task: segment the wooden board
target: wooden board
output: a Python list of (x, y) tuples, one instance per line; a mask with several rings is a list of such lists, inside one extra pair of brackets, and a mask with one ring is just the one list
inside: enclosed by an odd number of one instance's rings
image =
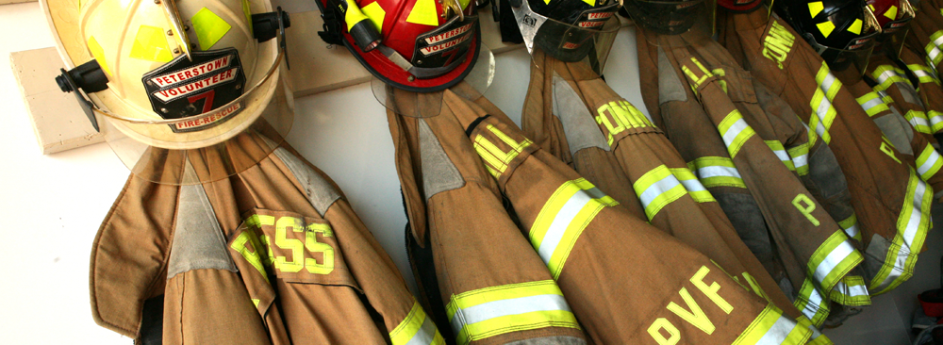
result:
[(12, 4), (30, 2), (35, 2), (38, 0), (0, 0), (0, 5), (8, 4)]
[(55, 48), (41, 49), (10, 53), (11, 65), (18, 84), (39, 145), (43, 154), (51, 154), (104, 141), (102, 135), (94, 130), (72, 93), (63, 93), (54, 80), (64, 65)]
[[(53, 79), (63, 64), (55, 47), (12, 53), (10, 58), (39, 143), (44, 154), (59, 152), (103, 141), (101, 135), (94, 131), (72, 95), (60, 92)], [(289, 80), (293, 88), (295, 97), (301, 97), (359, 84), (370, 81), (372, 76), (344, 46), (329, 46), (316, 35), (322, 28), (323, 22), (318, 11), (291, 13), (292, 27), (287, 31), (289, 59), (291, 66)], [(501, 41), (498, 23), (493, 21), (490, 7), (479, 10), (483, 44), (497, 54), (524, 47), (522, 44), (507, 44)], [(1, 2), (22, 0), (0, 0)]]

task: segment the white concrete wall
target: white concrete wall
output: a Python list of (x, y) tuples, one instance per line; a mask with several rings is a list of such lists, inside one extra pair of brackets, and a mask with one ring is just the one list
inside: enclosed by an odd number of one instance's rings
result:
[[(0, 344), (131, 344), (129, 340), (94, 324), (89, 307), (88, 286), (88, 263), (91, 243), (101, 222), (129, 173), (105, 143), (43, 157), (37, 146), (7, 58), (0, 58), (0, 101), (6, 108), (0, 117), (0, 195), (0, 237), (5, 245), (0, 250)], [(294, 127), (287, 140), (309, 160), (334, 178), (348, 196), (353, 207), (392, 257), (415, 291), (403, 244), (405, 219), (393, 159), (393, 148), (383, 107), (375, 102), (368, 83), (299, 99)], [(938, 231), (927, 242), (930, 249), (918, 263), (918, 276), (889, 295), (876, 299), (876, 305), (842, 328), (827, 332), (838, 344), (906, 344), (914, 293), (935, 287), (939, 276), (937, 264), (943, 246)], [(11, 52), (53, 46), (53, 40), (37, 3), (0, 6), (0, 56), (6, 57)], [(518, 123), (529, 76), (529, 57), (523, 49), (498, 55), (495, 84), (485, 95)], [(615, 90), (645, 112), (637, 87), (638, 79), (632, 29), (628, 28), (618, 37), (606, 71), (607, 81)]]

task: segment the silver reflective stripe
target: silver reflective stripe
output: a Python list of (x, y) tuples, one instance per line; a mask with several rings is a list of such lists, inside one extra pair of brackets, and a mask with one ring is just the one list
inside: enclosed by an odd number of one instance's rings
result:
[(791, 161), (791, 158), (785, 150), (772, 150), (781, 161)]
[(727, 130), (723, 135), (723, 138), (728, 148), (734, 145), (734, 141), (740, 133), (744, 130), (749, 127), (744, 119), (740, 118), (730, 126)]
[[(937, 47), (933, 47), (928, 54), (928, 58), (933, 62), (936, 62), (941, 53), (941, 50)], [(943, 36), (940, 37), (943, 38)]]
[(808, 164), (808, 153), (804, 153), (804, 154), (796, 156), (797, 157), (792, 157), (792, 160), (796, 169), (807, 166)]
[[(917, 179), (913, 201), (913, 206), (905, 230), (902, 235), (903, 243), (894, 242), (901, 248), (897, 249), (897, 253), (894, 266), (887, 278), (879, 285), (876, 291), (881, 291), (895, 281), (906, 269), (906, 262), (911, 252), (911, 247), (915, 238), (919, 232), (921, 223), (923, 219), (923, 197), (927, 190), (927, 187), (924, 181)], [(892, 245), (890, 250), (894, 250), (896, 246)], [(920, 251), (920, 248), (915, 249)]]
[(942, 157), (932, 148), (927, 148), (930, 150), (929, 156), (924, 163), (917, 168), (918, 172), (921, 176), (925, 174), (931, 170), (937, 163)]
[(714, 177), (731, 177), (742, 178), (737, 169), (733, 167), (717, 166), (706, 166), (697, 169), (698, 174), (699, 178), (704, 179)]
[(784, 315), (781, 315), (767, 332), (755, 343), (758, 345), (776, 345), (789, 344), (785, 342), (792, 331), (797, 325), (795, 321)]
[(854, 247), (846, 240), (839, 243), (823, 260), (816, 268), (814, 274), (816, 281), (823, 282), (828, 274), (841, 263), (841, 261), (855, 251)]
[(898, 77), (898, 75), (894, 70), (888, 69), (881, 73), (877, 78), (877, 83), (882, 84), (889, 79), (893, 77)]
[(920, 69), (911, 69), (911, 70), (918, 78), (928, 78), (935, 79), (935, 76), (931, 74), (927, 73), (927, 71)]
[(816, 315), (819, 313), (824, 298), (819, 292), (817, 288), (813, 287), (808, 298), (809, 300), (805, 307), (800, 311), (811, 320), (815, 320)]
[(872, 108), (879, 105), (885, 103), (881, 100), (880, 95), (878, 97), (861, 104), (862, 107), (866, 112)]
[(563, 296), (555, 294), (545, 294), (524, 297), (500, 300), (485, 303), (466, 308), (458, 308), (450, 321), (451, 326), (456, 332), (460, 332), (468, 325), (500, 317), (542, 311), (571, 311)]
[(654, 183), (649, 187), (639, 196), (644, 208), (647, 208), (657, 197), (666, 192), (679, 185), (680, 183), (673, 174), (669, 174), (668, 176)]
[(405, 345), (428, 345), (433, 343), (437, 330), (435, 325), (429, 316), (427, 315), (420, 329)]
[(856, 222), (856, 224), (846, 229), (845, 230), (846, 235), (853, 238), (857, 238), (859, 231)]
[(566, 202), (555, 216), (542, 240), (538, 248), (538, 253), (545, 263), (549, 264), (553, 254), (563, 237), (569, 225), (577, 215), (583, 207), (593, 199), (589, 194), (582, 190), (578, 191)]
[(929, 125), (928, 120), (924, 117), (919, 115), (916, 111), (912, 110), (908, 112), (908, 115), (911, 115), (909, 120), (915, 127), (920, 126), (929, 127)]
[(842, 294), (848, 296), (852, 297), (857, 296), (868, 296), (869, 294), (866, 285), (857, 285), (849, 286), (842, 281), (839, 281), (832, 290), (837, 291)]
[(830, 73), (828, 73), (823, 80), (820, 85), (823, 92), (827, 95), (832, 85), (837, 79)]
[(936, 46), (943, 46), (943, 35), (942, 35), (936, 39), (932, 43)]
[(824, 137), (825, 132), (828, 128), (825, 122), (828, 116), (828, 112), (832, 105), (824, 94), (816, 110), (816, 114), (819, 119), (819, 123), (816, 127), (816, 132), (820, 137)]
[(681, 184), (690, 192), (705, 191), (706, 189), (699, 181), (695, 179), (690, 179), (692, 180), (680, 180)]

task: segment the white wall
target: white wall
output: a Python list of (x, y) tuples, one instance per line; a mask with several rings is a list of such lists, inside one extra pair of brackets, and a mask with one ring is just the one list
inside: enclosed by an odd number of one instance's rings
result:
[[(41, 156), (7, 58), (0, 58), (0, 103), (8, 108), (0, 114), (0, 154), (4, 159), (0, 166), (0, 219), (4, 220), (0, 235), (5, 244), (0, 252), (0, 297), (0, 344), (131, 344), (129, 340), (93, 324), (88, 300), (88, 263), (91, 244), (99, 225), (129, 173), (104, 143), (49, 156)], [(298, 112), (288, 141), (309, 160), (330, 175), (343, 189), (354, 208), (394, 260), (415, 291), (403, 244), (405, 220), (393, 158), (393, 151), (384, 110), (374, 99), (367, 83), (295, 100)], [(877, 299), (878, 305), (836, 331), (828, 332), (838, 344), (906, 344), (913, 294), (935, 286), (939, 276), (936, 265), (941, 252), (940, 235), (936, 232), (927, 242), (931, 250), (920, 257), (917, 270), (922, 274), (887, 296)], [(0, 56), (5, 57), (12, 52), (53, 46), (53, 40), (37, 3), (0, 6)], [(518, 123), (529, 76), (529, 55), (522, 49), (498, 55), (495, 82), (485, 95)], [(645, 112), (637, 87), (638, 79), (632, 29), (627, 27), (618, 37), (606, 70), (607, 80), (614, 90)], [(858, 338), (861, 330), (868, 330), (868, 338)]]

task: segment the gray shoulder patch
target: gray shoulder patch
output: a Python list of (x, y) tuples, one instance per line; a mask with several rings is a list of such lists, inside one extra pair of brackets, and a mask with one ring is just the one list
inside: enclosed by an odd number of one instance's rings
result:
[(658, 60), (659, 104), (663, 104), (672, 101), (687, 101), (687, 96), (683, 84), (681, 80), (675, 71), (667, 56), (661, 47), (657, 48)]
[(274, 150), (275, 155), (286, 165), (302, 187), (311, 204), (322, 217), (334, 202), (340, 198), (340, 194), (319, 174), (312, 169), (300, 159), (282, 147), (279, 147)]
[(515, 341), (504, 344), (506, 345), (585, 345), (588, 343), (584, 340), (576, 337), (566, 336), (552, 336), (548, 337), (545, 337)]
[[(168, 267), (167, 280), (180, 273), (198, 269), (217, 269), (238, 272), (237, 268), (229, 255), (222, 229), (216, 218), (214, 210), (201, 184), (180, 186), (173, 240)], [(198, 180), (192, 166), (187, 162), (185, 168), (185, 175), (192, 180)]]
[(584, 102), (566, 80), (554, 73), (553, 78), (553, 112), (561, 121), (570, 150), (573, 155), (584, 148), (597, 147), (606, 151), (610, 151), (607, 141), (603, 135)]
[(822, 195), (826, 200), (848, 191), (847, 182), (834, 154), (828, 145), (820, 145), (818, 149), (810, 154), (808, 160), (809, 174)]
[(919, 95), (912, 85), (908, 82), (896, 82), (895, 85), (899, 87), (900, 93), (904, 99), (904, 101), (913, 104), (918, 105), (921, 107), (925, 107)]
[(466, 184), (462, 176), (445, 152), (437, 138), (424, 119), (419, 119), (419, 128), (420, 154), (424, 192), (426, 200), (438, 193), (459, 188)]
[(884, 116), (873, 120), (898, 151), (904, 154), (913, 155), (913, 150), (910, 144), (914, 135), (912, 127), (900, 113), (893, 107), (888, 107), (892, 110), (892, 115)]

